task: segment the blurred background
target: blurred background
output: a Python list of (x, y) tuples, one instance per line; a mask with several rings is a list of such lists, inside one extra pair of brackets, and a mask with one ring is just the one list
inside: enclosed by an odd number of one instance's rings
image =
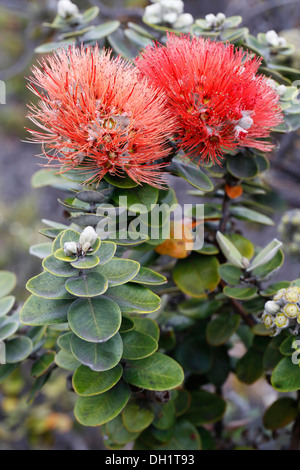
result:
[[(25, 128), (29, 123), (26, 119), (26, 104), (33, 98), (27, 89), (25, 77), (30, 74), (30, 67), (37, 59), (34, 49), (40, 44), (51, 40), (54, 31), (42, 26), (43, 21), (51, 22), (56, 14), (57, 0), (0, 0), (0, 79), (6, 84), (6, 104), (0, 104), (0, 268), (14, 271), (18, 277), (17, 295), (20, 300), (26, 299), (25, 282), (40, 271), (40, 260), (28, 255), (30, 245), (44, 241), (38, 231), (41, 226), (40, 218), (63, 220), (63, 211), (57, 201), (58, 192), (50, 188), (32, 190), (30, 180), (41, 161), (33, 156), (41, 152), (38, 146), (23, 142), (27, 136)], [(8, 397), (0, 399), (0, 448), (28, 448), (97, 449), (102, 447), (99, 430), (82, 429), (79, 425), (75, 425), (69, 412), (72, 408), (72, 397), (65, 393), (65, 376), (59, 375), (45, 388), (44, 399), (29, 412), (25, 395), (19, 396), (26, 380), (26, 370), (23, 376), (14, 376), (1, 390)], [(185, 12), (191, 13), (196, 19), (211, 13), (225, 12), (226, 16), (239, 15), (243, 17), (243, 26), (248, 27), (253, 35), (273, 29), (297, 46), (291, 67), (300, 68), (300, 0), (185, 0)], [(265, 177), (274, 192), (273, 196), (277, 202), (274, 219), (277, 223), (287, 209), (300, 208), (300, 132), (293, 134), (285, 134), (281, 139), (280, 148), (272, 157), (272, 168)], [(83, 10), (93, 5), (100, 6), (100, 20), (118, 19), (125, 24), (130, 20), (140, 24), (147, 0), (76, 0), (77, 5)], [(247, 425), (247, 416), (259, 416), (257, 405), (265, 406), (274, 400), (274, 391), (267, 389), (263, 400), (257, 385), (246, 388), (240, 384), (230, 385), (228, 393), (239, 393), (240, 411), (236, 417)], [(261, 246), (274, 237), (280, 238), (276, 227), (258, 229), (248, 225), (248, 237)], [(299, 256), (286, 256), (285, 264), (279, 275), (281, 279), (291, 280), (300, 276)], [(188, 188), (183, 182), (178, 191), (178, 196), (184, 198)], [(242, 399), (248, 394), (249, 403)]]

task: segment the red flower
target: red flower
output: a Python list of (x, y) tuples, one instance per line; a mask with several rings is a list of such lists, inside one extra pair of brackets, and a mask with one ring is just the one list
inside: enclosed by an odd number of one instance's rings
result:
[(278, 95), (272, 88), (265, 77), (257, 74), (260, 60), (231, 45), (226, 45), (199, 38), (191, 38), (187, 35), (179, 37), (169, 33), (166, 46), (156, 45), (148, 46), (135, 63), (143, 76), (147, 76), (154, 85), (166, 93), (169, 107), (177, 120), (177, 129), (178, 143), (191, 159), (198, 158), (200, 162), (206, 159), (218, 162), (226, 152), (243, 147), (253, 147), (263, 151), (271, 151), (272, 145), (265, 139), (270, 135), (270, 130), (281, 122), (281, 114), (278, 102)]
[[(109, 52), (99, 51), (98, 47), (80, 48), (70, 47), (69, 50), (61, 50), (48, 57), (32, 69), (33, 75), (30, 79), (29, 88), (42, 99), (37, 106), (31, 104), (28, 116), (34, 124), (40, 127), (41, 131), (29, 129), (33, 142), (42, 144), (44, 155), (59, 168), (61, 173), (74, 169), (79, 170), (87, 181), (100, 181), (106, 173), (121, 176), (125, 173), (136, 182), (160, 187), (164, 180), (161, 169), (166, 164), (162, 161), (170, 152), (167, 142), (174, 132), (174, 120), (165, 106), (163, 94), (153, 87), (149, 87), (147, 80), (140, 78), (138, 71), (127, 62), (119, 58), (112, 59)], [(93, 172), (92, 176), (86, 177), (86, 171)], [(40, 93), (36, 87), (42, 88)]]

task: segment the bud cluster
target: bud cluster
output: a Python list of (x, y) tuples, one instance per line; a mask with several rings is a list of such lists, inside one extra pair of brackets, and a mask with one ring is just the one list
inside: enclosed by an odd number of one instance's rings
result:
[(271, 301), (267, 301), (265, 305), (262, 317), (262, 321), (267, 329), (270, 330), (270, 336), (277, 336), (281, 331), (283, 329), (290, 327), (290, 333), (297, 335), (300, 327), (300, 287), (293, 286), (288, 288), (279, 290)]
[(78, 256), (84, 256), (86, 252), (90, 250), (96, 241), (98, 236), (93, 227), (89, 226), (84, 229), (84, 230), (81, 234), (79, 241), (79, 243), (73, 242), (66, 242), (64, 245), (64, 251), (67, 256), (77, 255)]
[(151, 0), (152, 4), (146, 7), (145, 12), (144, 18), (145, 22), (153, 24), (165, 24), (170, 26), (175, 29), (180, 29), (184, 28), (193, 24), (194, 20), (191, 14), (187, 13), (183, 13), (184, 9), (184, 2), (181, 0)]

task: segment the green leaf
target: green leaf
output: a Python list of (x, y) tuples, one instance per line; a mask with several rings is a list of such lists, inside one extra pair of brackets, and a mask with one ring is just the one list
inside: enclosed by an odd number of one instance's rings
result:
[(82, 38), (83, 43), (84, 42), (91, 41), (96, 41), (105, 37), (111, 34), (118, 29), (120, 25), (120, 21), (108, 21), (110, 22), (103, 23), (95, 27), (90, 31), (84, 34)]
[(212, 300), (206, 301), (195, 299), (190, 299), (179, 304), (179, 311), (184, 315), (193, 319), (199, 319), (197, 320), (205, 319), (209, 317), (213, 314), (217, 312), (218, 310), (223, 304), (221, 301), (216, 300)]
[(34, 173), (34, 174), (31, 179), (31, 183), (32, 187), (36, 189), (48, 186), (59, 187), (59, 188), (63, 186), (64, 186), (65, 182), (61, 176), (61, 175), (57, 174), (57, 170), (49, 169), (41, 169)]
[(80, 366), (80, 362), (73, 356), (74, 355), (63, 350), (61, 350), (56, 354), (55, 358), (55, 362), (58, 366), (62, 368), (70, 371), (74, 371)]
[(259, 168), (254, 157), (250, 157), (242, 154), (238, 154), (234, 156), (230, 156), (226, 158), (226, 167), (230, 174), (239, 179), (251, 179), (255, 177), (259, 172)]
[[(77, 255), (75, 255), (69, 256), (65, 254), (64, 249), (60, 248), (54, 252), (54, 254), (55, 258), (61, 261), (65, 262), (69, 262), (69, 263), (73, 262), (77, 260)], [(53, 248), (52, 246), (52, 250), (53, 252)], [(55, 245), (55, 242), (54, 243)]]
[(159, 328), (157, 324), (153, 319), (140, 317), (135, 317), (134, 320), (135, 330), (146, 334), (151, 336), (157, 341), (159, 340), (160, 332)]
[(171, 358), (160, 353), (155, 353), (147, 358), (127, 363), (127, 367), (124, 371), (124, 379), (129, 383), (138, 387), (144, 388), (148, 390), (162, 391), (175, 388), (183, 382), (184, 378), (183, 370), (178, 363)]
[(178, 261), (173, 271), (173, 278), (177, 286), (185, 293), (196, 298), (200, 298), (204, 296), (206, 290), (213, 291), (219, 283), (220, 279), (218, 272), (218, 268), (219, 264), (217, 258), (214, 256), (207, 256), (194, 253), (190, 257)]
[(233, 315), (229, 314), (222, 314), (220, 315), (209, 323), (206, 331), (206, 335), (207, 341), (210, 345), (215, 346), (219, 346), (227, 342), (235, 331), (236, 331), (240, 323), (241, 317), (237, 314), (238, 315)]
[(151, 355), (158, 349), (158, 343), (150, 336), (146, 334), (142, 333), (138, 331), (133, 330), (122, 334), (123, 345), (124, 347), (123, 354), (122, 358), (128, 360), (133, 360), (142, 359)]
[(263, 417), (263, 422), (264, 426), (268, 429), (274, 430), (279, 429), (285, 427), (291, 423), (295, 420), (298, 414), (298, 408), (296, 400), (289, 397), (282, 397), (274, 402), (266, 411)]
[(41, 53), (43, 54), (51, 52), (60, 48), (63, 47), (65, 48), (72, 45), (73, 44), (73, 40), (64, 40), (66, 41), (49, 42), (41, 45), (35, 48), (35, 53)]
[(279, 349), (281, 354), (287, 356), (292, 356), (292, 355), (298, 348), (296, 342), (295, 345), (297, 347), (293, 347), (294, 342), (296, 341), (300, 341), (300, 336), (289, 335), (288, 337), (284, 339), (284, 340), (281, 344)]
[(191, 396), (189, 392), (185, 390), (177, 390), (177, 395), (174, 401), (175, 408), (176, 414), (177, 417), (183, 415), (188, 409), (190, 405), (191, 401)]
[(219, 266), (218, 271), (221, 278), (223, 280), (227, 283), (232, 285), (236, 285), (240, 283), (240, 279), (243, 274), (240, 268), (228, 263), (226, 263)]
[(281, 242), (276, 239), (275, 239), (267, 245), (264, 249), (260, 251), (258, 255), (252, 260), (251, 265), (247, 270), (247, 271), (251, 271), (263, 265), (272, 260), (275, 255), (276, 255), (278, 251), (282, 246), (282, 242)]
[(15, 274), (12, 273), (7, 271), (0, 271), (0, 298), (6, 296), (15, 288), (16, 284), (16, 278)]
[(85, 426), (100, 426), (110, 421), (120, 413), (126, 405), (130, 396), (130, 390), (127, 384), (121, 381), (111, 389), (99, 395), (91, 397), (79, 397), (76, 403), (74, 411), (75, 416), (79, 423)]
[(260, 378), (263, 373), (263, 357), (261, 352), (253, 348), (250, 348), (243, 357), (239, 359), (236, 365), (236, 373), (239, 380), (249, 385), (253, 383)]
[(139, 433), (150, 426), (154, 418), (154, 412), (140, 401), (136, 400), (131, 400), (127, 405), (122, 413), (122, 417), (124, 425), (127, 430), (132, 433)]
[(212, 183), (205, 173), (201, 170), (199, 166), (193, 163), (189, 160), (182, 158), (174, 158), (171, 165), (168, 169), (176, 175), (180, 176), (187, 181), (193, 186), (197, 188), (207, 192), (211, 191), (215, 188)]
[(280, 392), (289, 392), (296, 391), (300, 389), (300, 368), (298, 364), (293, 363), (290, 357), (284, 357), (277, 365), (274, 370), (271, 377), (271, 383), (274, 388)]
[(6, 341), (6, 363), (9, 364), (23, 361), (25, 359), (29, 356), (31, 352), (33, 347), (32, 342), (29, 338), (24, 336), (25, 337), (20, 337), (16, 338)]
[(57, 342), (58, 346), (66, 352), (72, 353), (71, 346), (71, 339), (73, 335), (73, 333), (72, 332), (68, 332), (63, 334), (58, 337)]
[(54, 362), (55, 357), (55, 353), (53, 352), (48, 352), (39, 357), (39, 358), (33, 365), (31, 371), (31, 375), (35, 377), (38, 377), (45, 373), (53, 362)]
[(235, 218), (262, 224), (271, 226), (275, 224), (274, 223), (272, 219), (265, 215), (251, 209), (241, 206), (232, 206), (230, 210), (231, 213)]
[(72, 304), (68, 312), (68, 321), (73, 332), (80, 338), (90, 342), (99, 343), (106, 341), (117, 333), (121, 324), (121, 310), (117, 303), (111, 300), (101, 297), (103, 298), (91, 299), (78, 299)]
[(112, 388), (120, 379), (123, 372), (123, 367), (118, 363), (115, 367), (109, 370), (101, 372), (97, 372), (92, 370), (88, 367), (81, 365), (75, 372), (72, 379), (73, 387), (76, 393), (81, 396), (93, 396), (101, 394)]
[(151, 211), (151, 206), (157, 203), (158, 199), (159, 193), (158, 189), (148, 185), (143, 185), (133, 189), (126, 189), (116, 188), (113, 195), (113, 201), (121, 207), (125, 207), (133, 212), (144, 214)]
[(257, 268), (253, 270), (253, 275), (255, 275), (258, 279), (259, 280), (263, 279), (269, 276), (272, 272), (276, 270), (282, 265), (284, 260), (284, 256), (282, 250), (279, 250), (273, 258), (265, 264), (260, 266)]
[(121, 326), (119, 332), (122, 333), (130, 331), (134, 329), (135, 325), (132, 319), (124, 315), (122, 315), (122, 321)]
[(180, 342), (176, 352), (176, 358), (185, 370), (196, 373), (205, 374), (210, 370), (212, 363), (213, 356), (211, 347), (206, 343), (199, 341), (199, 336), (191, 336)]
[(136, 31), (134, 31), (131, 29), (125, 29), (124, 32), (124, 34), (128, 39), (139, 47), (141, 48), (145, 48), (153, 43), (153, 40), (149, 38), (148, 38)]
[(85, 274), (70, 278), (66, 281), (65, 286), (66, 290), (73, 295), (77, 297), (87, 297), (91, 298), (103, 294), (107, 290), (108, 286), (108, 280), (103, 275), (96, 272), (88, 272)]
[(106, 423), (105, 428), (106, 433), (113, 444), (117, 444), (118, 445), (123, 446), (127, 444), (136, 440), (140, 433), (133, 433), (128, 431), (124, 425), (120, 414), (110, 422)]
[(244, 269), (243, 258), (242, 254), (239, 251), (231, 241), (224, 235), (219, 231), (218, 230), (216, 237), (220, 248), (226, 259), (233, 265), (239, 268)]
[(240, 253), (243, 257), (250, 259), (254, 256), (255, 248), (251, 241), (244, 237), (238, 234), (233, 233), (229, 235), (228, 234), (228, 239), (233, 243), (235, 247)]
[(45, 270), (56, 276), (61, 277), (70, 277), (76, 275), (78, 272), (78, 270), (70, 265), (70, 263), (57, 259), (54, 255), (51, 255), (46, 257), (43, 261), (42, 265)]
[(90, 367), (92, 370), (101, 372), (109, 370), (115, 367), (119, 362), (122, 356), (123, 348), (122, 340), (118, 332), (117, 334), (104, 343), (93, 343), (82, 340), (75, 335), (72, 336), (71, 341), (71, 347), (73, 355), (84, 365)]
[(105, 180), (112, 185), (119, 188), (124, 188), (129, 189), (134, 188), (138, 186), (138, 185), (139, 184), (134, 181), (125, 173), (121, 176), (110, 175), (108, 172), (104, 177)]
[(11, 311), (15, 303), (15, 297), (13, 296), (9, 296), (5, 297), (4, 296), (1, 300), (0, 298), (0, 318), (4, 316)]
[(138, 272), (140, 268), (140, 264), (136, 261), (131, 260), (127, 259), (117, 258), (113, 258), (111, 261), (103, 266), (99, 266), (96, 271), (105, 277), (108, 281), (109, 287), (118, 286), (126, 283), (134, 278)]
[(88, 23), (90, 22), (97, 17), (100, 11), (99, 7), (95, 6), (88, 8), (82, 15), (82, 19), (80, 20), (84, 23)]
[(84, 269), (91, 269), (97, 266), (98, 265), (100, 260), (99, 259), (95, 254), (91, 254), (93, 255), (78, 258), (76, 261), (72, 261), (71, 264), (73, 267), (80, 270)]
[(199, 434), (195, 426), (186, 420), (181, 420), (176, 422), (173, 429), (173, 436), (171, 440), (167, 444), (160, 447), (159, 450), (181, 450), (185, 451), (200, 450), (201, 448), (201, 439)]
[(99, 249), (94, 253), (99, 259), (100, 260), (99, 265), (104, 265), (110, 261), (114, 256), (116, 251), (117, 246), (114, 242), (108, 241), (102, 241)]
[(219, 421), (223, 416), (225, 412), (226, 408), (226, 402), (222, 398), (215, 394), (202, 390), (200, 391), (195, 391), (191, 393), (191, 403), (189, 408), (186, 414), (184, 415), (186, 419), (196, 426), (199, 426), (203, 424), (212, 423)]
[(257, 288), (255, 287), (233, 287), (225, 286), (223, 290), (224, 294), (229, 297), (234, 299), (241, 300), (248, 300), (256, 296), (257, 292)]
[(137, 275), (131, 280), (131, 282), (143, 284), (148, 285), (160, 285), (166, 283), (167, 281), (166, 277), (152, 270), (145, 267), (141, 266), (139, 271)]
[(172, 400), (171, 400), (166, 403), (161, 405), (162, 404), (156, 404), (154, 405), (155, 417), (152, 425), (161, 430), (166, 430), (172, 428), (174, 426), (176, 418), (174, 401)]
[(67, 313), (69, 308), (72, 303), (71, 301), (63, 300), (49, 300), (38, 297), (31, 295), (24, 305), (20, 315), (20, 319), (23, 324), (28, 325), (36, 326), (43, 325), (48, 325), (64, 323), (67, 321)]
[(70, 229), (66, 229), (68, 230), (63, 231), (60, 238), (60, 248), (64, 249), (65, 242), (66, 243), (72, 242), (79, 243), (80, 235), (81, 234), (77, 231)]
[(119, 306), (122, 312), (127, 313), (150, 313), (155, 311), (159, 309), (160, 305), (160, 298), (155, 294), (151, 291), (143, 286), (131, 284), (130, 283), (125, 285), (110, 288), (106, 291), (105, 296), (115, 301)]
[(44, 272), (33, 278), (29, 280), (26, 286), (27, 290), (36, 296), (41, 297), (45, 299), (70, 299), (73, 297), (70, 293), (66, 291), (65, 286), (65, 280), (60, 277), (53, 275), (47, 271)]
[(19, 327), (19, 323), (16, 321), (9, 321), (4, 324), (5, 325), (0, 326), (0, 341), (2, 341), (8, 338), (14, 334), (18, 329)]

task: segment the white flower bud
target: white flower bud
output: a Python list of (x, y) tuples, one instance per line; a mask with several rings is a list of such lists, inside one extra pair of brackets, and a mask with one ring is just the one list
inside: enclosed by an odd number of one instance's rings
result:
[(164, 9), (167, 11), (176, 13), (178, 15), (182, 14), (184, 9), (184, 4), (182, 0), (161, 0), (160, 3), (163, 9)]
[(216, 16), (217, 22), (218, 24), (222, 24), (225, 21), (226, 17), (224, 13), (219, 12)]
[(66, 256), (70, 256), (74, 254), (77, 254), (77, 243), (75, 242), (68, 242), (64, 244), (64, 251)]
[(70, 16), (76, 16), (79, 12), (79, 10), (77, 6), (69, 0), (59, 0), (58, 2), (57, 9), (58, 13), (62, 18), (66, 18)]
[(189, 26), (194, 23), (194, 19), (192, 15), (188, 13), (180, 14), (176, 21), (173, 25), (173, 28), (177, 29), (181, 29), (185, 27)]
[(145, 7), (145, 15), (146, 17), (151, 16), (156, 16), (160, 17), (162, 10), (161, 5), (158, 3), (156, 3)]
[(164, 22), (171, 24), (173, 24), (177, 19), (177, 14), (173, 12), (173, 14), (171, 11), (170, 13), (164, 14), (162, 18)]
[(244, 256), (241, 260), (241, 262), (243, 266), (245, 269), (249, 268), (250, 264), (250, 261), (245, 257)]
[(268, 313), (272, 314), (276, 314), (280, 311), (281, 307), (276, 302), (272, 301), (267, 301), (265, 305), (265, 309)]
[(205, 19), (207, 23), (207, 26), (212, 27), (214, 27), (217, 23), (217, 19), (215, 15), (213, 14), (209, 14), (205, 16)]
[(276, 47), (280, 46), (284, 46), (286, 45), (286, 41), (285, 38), (279, 37), (277, 33), (273, 30), (271, 30), (267, 32), (265, 36), (266, 38), (266, 40), (270, 46)]
[(82, 251), (85, 253), (89, 250), (91, 246), (89, 242), (88, 242), (82, 245)]
[(276, 89), (277, 92), (279, 96), (283, 96), (285, 94), (286, 90), (286, 86), (284, 85), (279, 85)]
[(83, 248), (83, 246), (88, 243), (89, 243), (91, 247), (96, 241), (98, 237), (98, 236), (93, 227), (89, 226), (84, 229), (84, 230), (81, 234), (79, 241)]

